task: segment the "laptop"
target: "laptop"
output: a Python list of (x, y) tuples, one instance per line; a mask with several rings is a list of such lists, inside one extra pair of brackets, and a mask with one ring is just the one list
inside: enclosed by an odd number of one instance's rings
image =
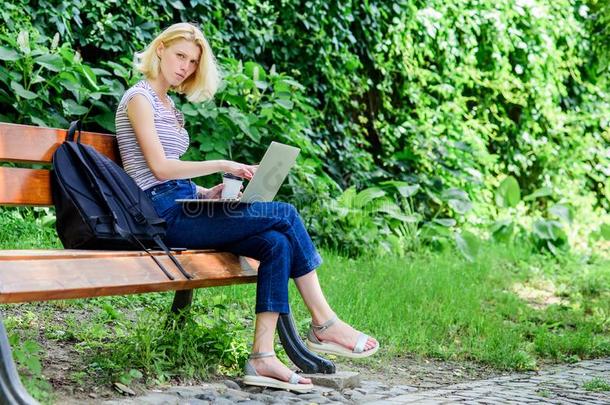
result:
[(237, 199), (177, 199), (175, 202), (192, 204), (195, 203), (220, 203), (235, 202), (246, 203), (272, 201), (297, 159), (300, 149), (295, 147), (276, 142), (271, 142), (263, 157), (255, 174), (246, 187), (241, 197)]

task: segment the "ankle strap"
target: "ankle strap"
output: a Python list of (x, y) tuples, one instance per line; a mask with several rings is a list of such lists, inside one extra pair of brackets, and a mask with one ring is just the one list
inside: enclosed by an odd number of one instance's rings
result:
[(334, 324), (338, 319), (337, 315), (335, 314), (332, 318), (325, 322), (320, 325), (316, 325), (312, 323), (311, 324), (311, 328), (317, 331), (321, 332), (325, 330)]
[(256, 359), (263, 358), (272, 357), (276, 356), (275, 352), (254, 352), (250, 354), (249, 359)]

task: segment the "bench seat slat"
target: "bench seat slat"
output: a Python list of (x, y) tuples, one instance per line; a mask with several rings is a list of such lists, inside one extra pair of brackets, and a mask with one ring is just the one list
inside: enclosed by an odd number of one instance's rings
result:
[[(10, 261), (19, 260), (48, 260), (68, 258), (85, 258), (118, 257), (127, 257), (142, 256), (149, 257), (146, 252), (134, 250), (132, 251), (103, 250), (66, 249), (30, 249), (25, 250), (0, 250), (0, 262), (8, 260)], [(213, 253), (218, 251), (207, 249), (198, 249), (196, 250), (176, 251), (171, 254), (178, 255), (189, 255), (203, 253)], [(154, 256), (165, 256), (165, 253), (160, 251), (151, 251)]]
[(148, 256), (130, 255), (137, 252), (128, 252), (130, 254), (113, 257), (100, 255), (95, 257), (85, 255), (55, 258), (51, 260), (38, 260), (25, 257), (15, 260), (4, 260), (0, 268), (0, 303), (11, 303), (117, 295), (176, 290), (254, 282), (256, 278), (258, 262), (252, 259), (240, 258), (230, 253), (214, 252), (184, 252), (176, 256), (185, 269), (195, 277), (191, 280), (185, 279), (167, 257), (159, 255), (158, 259), (176, 279), (170, 281)]

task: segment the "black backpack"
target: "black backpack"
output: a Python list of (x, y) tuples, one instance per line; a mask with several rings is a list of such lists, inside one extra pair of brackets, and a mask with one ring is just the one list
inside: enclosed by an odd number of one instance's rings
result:
[[(193, 278), (182, 267), (162, 240), (165, 235), (166, 222), (158, 216), (148, 196), (139, 188), (135, 182), (121, 167), (89, 145), (80, 143), (81, 131), (80, 121), (73, 121), (70, 126), (66, 139), (53, 154), (52, 163), (53, 167), (51, 179), (53, 201), (56, 208), (56, 230), (65, 249), (143, 250), (148, 253), (169, 279), (175, 279), (151, 253), (150, 248), (160, 248), (166, 253), (186, 278)], [(78, 130), (78, 138), (74, 141), (75, 131)]]

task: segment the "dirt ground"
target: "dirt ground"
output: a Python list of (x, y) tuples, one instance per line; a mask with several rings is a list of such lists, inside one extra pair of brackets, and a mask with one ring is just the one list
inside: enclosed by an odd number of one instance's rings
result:
[(366, 365), (361, 363), (339, 360), (335, 360), (339, 369), (345, 369), (360, 372), (362, 380), (370, 380), (381, 381), (392, 386), (399, 385), (406, 385), (424, 389), (431, 389), (460, 383), (475, 380), (485, 379), (501, 375), (502, 373), (487, 366), (463, 361), (447, 361), (423, 358), (416, 356), (402, 356), (393, 358), (375, 365)]
[[(339, 370), (359, 371), (362, 380), (382, 381), (391, 385), (406, 385), (424, 389), (430, 389), (475, 380), (489, 378), (500, 375), (498, 371), (483, 365), (462, 361), (444, 361), (413, 356), (402, 356), (389, 359), (379, 358), (379, 360), (357, 361), (333, 359)], [(113, 384), (95, 380), (86, 373), (87, 365), (75, 342), (44, 338), (44, 324), (34, 324), (27, 325), (40, 331), (38, 341), (42, 348), (42, 357), (43, 377), (53, 386), (54, 396), (54, 403), (94, 403), (103, 400), (121, 397), (126, 394), (118, 391)], [(162, 387), (152, 387), (135, 381), (128, 387), (139, 396), (152, 389), (166, 388), (178, 385), (196, 385), (206, 382), (222, 381), (228, 377), (219, 375), (204, 381), (185, 381), (175, 380)], [(53, 322), (61, 322), (66, 316), (71, 315), (83, 323), (92, 315), (91, 308), (84, 310), (68, 306), (59, 311), (53, 311)], [(26, 308), (31, 311), (32, 307), (10, 306), (2, 309), (4, 316), (23, 316)]]
[[(474, 380), (490, 378), (502, 374), (490, 368), (469, 362), (442, 361), (411, 356), (404, 356), (387, 360), (375, 364), (365, 364), (361, 362), (334, 360), (339, 370), (347, 370), (360, 372), (362, 380), (382, 381), (387, 384), (393, 385), (406, 385), (424, 389), (430, 389)], [(69, 344), (52, 341), (47, 341), (44, 345), (47, 354), (44, 360), (44, 374), (55, 390), (55, 403), (94, 403), (98, 401), (124, 396), (110, 384), (96, 384), (92, 381), (84, 381), (80, 384), (75, 384), (69, 376), (76, 371), (82, 370), (84, 365), (79, 363), (79, 353)], [(138, 395), (144, 394), (147, 390), (165, 388), (175, 385), (197, 385), (203, 382), (214, 382), (224, 380), (226, 376), (216, 376), (204, 381), (171, 381), (168, 385), (161, 387), (148, 387), (142, 384), (134, 383), (129, 387)]]

